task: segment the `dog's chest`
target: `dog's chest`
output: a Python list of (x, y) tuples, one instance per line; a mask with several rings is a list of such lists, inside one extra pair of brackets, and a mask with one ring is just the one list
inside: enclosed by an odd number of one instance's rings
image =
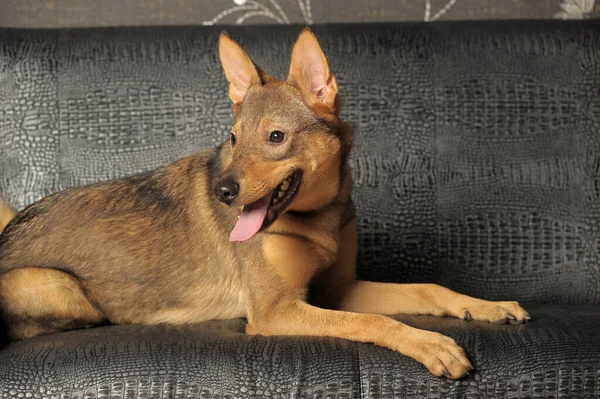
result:
[(241, 282), (237, 279), (225, 279), (217, 284), (210, 286), (204, 286), (190, 298), (190, 308), (196, 311), (199, 321), (210, 320), (223, 320), (246, 317), (246, 300), (244, 290)]

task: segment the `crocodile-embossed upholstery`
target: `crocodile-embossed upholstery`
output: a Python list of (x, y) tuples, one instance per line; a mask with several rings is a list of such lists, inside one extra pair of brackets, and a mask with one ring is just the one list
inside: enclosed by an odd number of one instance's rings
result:
[[(352, 159), (359, 230), (359, 273), (365, 279), (405, 282), (436, 282), (468, 294), (491, 299), (512, 299), (527, 303), (534, 320), (525, 326), (498, 326), (427, 317), (401, 317), (405, 322), (451, 335), (465, 347), (477, 370), (461, 382), (433, 377), (417, 362), (381, 348), (331, 339), (247, 337), (241, 334), (243, 322), (235, 321), (183, 327), (114, 326), (47, 336), (11, 344), (0, 352), (0, 394), (3, 398), (38, 397), (332, 397), (600, 397), (600, 190), (600, 21), (563, 22), (543, 21), (340, 26), (314, 27), (338, 80), (344, 101), (343, 116), (356, 127), (356, 144)], [(198, 27), (31, 31), (0, 29), (0, 193), (19, 209), (49, 193), (68, 187), (141, 172), (218, 143), (227, 137), (231, 120), (226, 84), (216, 55), (217, 28)], [(300, 27), (228, 27), (257, 63), (276, 76), (285, 77), (291, 45)]]
[(243, 333), (244, 321), (214, 322), (181, 327), (163, 326), (114, 326), (43, 336), (12, 344), (0, 352), (0, 394), (4, 398), (41, 397), (56, 398), (116, 399), (133, 398), (262, 398), (465, 398), (595, 398), (600, 397), (600, 368), (598, 336), (600, 329), (600, 314), (595, 307), (552, 306), (531, 305), (528, 309), (536, 320), (522, 326), (498, 325), (426, 316), (403, 316), (398, 319), (411, 325), (448, 334), (464, 347), (476, 369), (471, 376), (458, 381), (433, 376), (414, 360), (380, 347), (331, 338), (279, 337), (249, 336)]

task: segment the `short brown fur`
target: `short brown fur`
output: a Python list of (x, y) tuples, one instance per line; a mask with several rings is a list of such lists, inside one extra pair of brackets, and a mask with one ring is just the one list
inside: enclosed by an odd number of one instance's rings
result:
[(16, 211), (15, 211), (7, 204), (0, 198), (0, 232), (1, 234), (4, 229), (15, 216), (16, 215)]
[[(257, 67), (238, 44), (222, 33), (218, 51), (230, 86), (229, 94), (234, 106), (235, 146), (229, 140), (214, 150), (203, 152), (142, 175), (65, 191), (38, 201), (15, 216), (8, 206), (0, 202), (0, 229), (13, 219), (0, 237), (0, 308), (13, 340), (105, 323), (177, 324), (246, 317), (248, 334), (333, 336), (364, 342), (371, 342), (413, 357), (436, 375), (460, 378), (472, 368), (464, 352), (451, 338), (407, 326), (382, 315), (403, 313), (443, 315), (494, 322), (525, 322), (530, 316), (515, 302), (490, 302), (471, 298), (433, 284), (406, 285), (360, 281), (355, 274), (357, 231), (351, 197), (351, 175), (347, 160), (352, 143), (352, 129), (339, 118), (340, 104), (336, 80), (314, 35), (305, 28), (294, 47), (288, 80), (277, 80)], [(298, 194), (272, 224), (247, 241), (233, 243), (227, 240), (242, 207), (266, 196), (294, 170), (303, 170), (302, 181)], [(226, 175), (239, 181), (239, 194), (228, 208), (213, 196), (213, 187)], [(267, 143), (271, 131), (285, 132), (287, 140), (276, 146)]]

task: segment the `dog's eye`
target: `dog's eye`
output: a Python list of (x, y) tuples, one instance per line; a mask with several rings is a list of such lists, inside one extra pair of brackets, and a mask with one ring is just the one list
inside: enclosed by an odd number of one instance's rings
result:
[(231, 133), (230, 136), (231, 145), (235, 145), (236, 143), (236, 138), (235, 134)]
[(269, 138), (269, 142), (274, 143), (280, 143), (283, 141), (284, 137), (284, 133), (283, 133), (280, 131), (272, 131)]

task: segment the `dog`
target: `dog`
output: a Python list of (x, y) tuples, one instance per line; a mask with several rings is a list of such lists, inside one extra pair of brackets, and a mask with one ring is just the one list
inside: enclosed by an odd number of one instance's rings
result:
[(336, 79), (314, 34), (307, 28), (301, 32), (293, 47), (288, 79), (278, 80), (255, 65), (243, 49), (224, 32), (219, 38), (219, 56), (228, 84), (234, 119), (230, 137), (220, 146), (147, 173), (59, 192), (34, 203), (17, 214), (5, 204), (0, 208), (0, 229), (6, 227), (0, 238), (0, 311), (12, 340), (104, 324), (183, 324), (219, 319), (247, 318), (247, 334), (327, 336), (380, 345), (414, 358), (435, 375), (458, 379), (473, 369), (463, 349), (450, 337), (404, 325), (387, 316), (401, 313), (446, 316), (497, 323), (524, 323), (531, 318), (517, 302), (491, 302), (466, 296), (434, 284), (401, 284), (360, 281), (356, 277), (357, 231), (355, 213), (351, 197), (351, 172), (348, 161), (353, 139), (352, 126), (340, 119), (340, 99)]

